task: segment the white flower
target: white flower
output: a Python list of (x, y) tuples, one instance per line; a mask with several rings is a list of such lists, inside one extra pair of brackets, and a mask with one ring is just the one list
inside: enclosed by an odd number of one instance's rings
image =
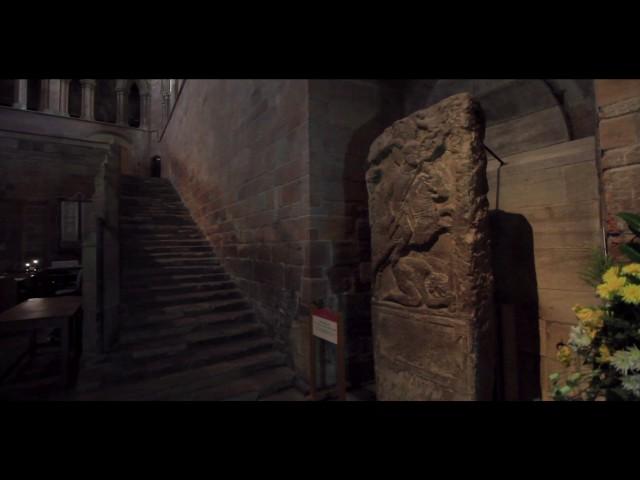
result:
[(581, 325), (572, 326), (569, 338), (569, 344), (575, 347), (576, 349), (589, 347), (591, 345), (592, 339), (591, 337)]

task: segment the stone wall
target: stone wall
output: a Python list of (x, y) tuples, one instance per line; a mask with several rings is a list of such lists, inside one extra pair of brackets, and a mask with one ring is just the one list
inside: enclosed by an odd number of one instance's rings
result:
[[(309, 286), (309, 300), (322, 303), (344, 315), (346, 328), (347, 352), (347, 374), (349, 383), (356, 384), (373, 378), (373, 346), (371, 328), (371, 254), (367, 191), (365, 179), (368, 149), (375, 138), (401, 114), (401, 92), (382, 82), (371, 80), (309, 80), (309, 136), (311, 171), (311, 241), (309, 245), (309, 263), (313, 267), (306, 272), (303, 283)], [(331, 382), (335, 367), (335, 349), (329, 348), (324, 352), (327, 365), (327, 381)]]
[(626, 229), (624, 222), (617, 218), (616, 214), (624, 211), (640, 213), (640, 79), (607, 79), (595, 81), (599, 124), (599, 148), (601, 152), (601, 171), (606, 233), (609, 246), (613, 255), (619, 256), (619, 245), (629, 239), (631, 234)]
[(206, 234), (223, 263), (245, 294), (254, 301), (259, 317), (276, 340), (279, 347), (291, 354), (291, 359), (299, 370), (306, 368), (305, 337), (306, 316), (300, 316), (299, 307), (302, 297), (311, 298), (312, 282), (303, 282), (310, 255), (309, 185), (308, 94), (307, 82), (302, 80), (188, 80), (185, 84), (163, 137), (157, 145), (157, 152), (163, 158), (163, 174), (171, 179), (198, 224)]
[(150, 132), (142, 129), (109, 123), (86, 120), (39, 112), (0, 107), (0, 130), (81, 140), (111, 143), (124, 147), (122, 163), (122, 169), (123, 173), (145, 176), (149, 174), (150, 157), (149, 152)]
[(24, 134), (0, 130), (0, 271), (21, 271), (25, 260), (39, 258), (46, 266), (53, 260), (79, 258), (80, 250), (61, 250), (59, 243), (60, 228), (59, 224), (58, 199), (70, 198), (79, 193), (89, 201), (94, 191), (94, 180), (100, 165), (108, 155), (109, 145), (97, 142), (80, 141), (42, 135)]

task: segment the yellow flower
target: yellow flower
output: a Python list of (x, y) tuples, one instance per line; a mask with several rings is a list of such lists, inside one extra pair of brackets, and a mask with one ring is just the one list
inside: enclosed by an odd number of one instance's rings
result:
[(601, 345), (599, 348), (599, 357), (596, 359), (601, 363), (607, 363), (611, 360), (611, 355), (610, 351), (606, 345)]
[(605, 273), (602, 278), (604, 283), (608, 283), (615, 280), (619, 277), (620, 270), (620, 266), (613, 266), (608, 269)]
[(575, 310), (577, 318), (582, 322), (585, 327), (593, 329), (600, 329), (603, 325), (603, 318), (604, 314), (602, 310), (589, 308), (581, 308), (577, 310)]
[(634, 304), (640, 304), (640, 285), (631, 284), (623, 287), (621, 291), (623, 301), (627, 303)]
[(597, 286), (596, 290), (598, 295), (602, 298), (608, 300), (612, 299), (612, 297), (620, 293), (619, 290), (624, 287), (626, 283), (626, 279), (617, 275), (619, 271), (619, 267), (611, 267), (603, 276), (604, 283)]
[(632, 263), (622, 267), (622, 274), (635, 276), (640, 277), (640, 263)]
[(570, 365), (573, 353), (572, 349), (568, 346), (566, 345), (562, 345), (564, 346), (559, 347), (557, 353), (557, 357), (560, 362), (565, 366), (569, 366)]

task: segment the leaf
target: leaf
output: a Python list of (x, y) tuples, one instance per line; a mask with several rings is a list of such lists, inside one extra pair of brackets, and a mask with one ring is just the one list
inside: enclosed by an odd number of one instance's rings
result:
[(624, 255), (628, 257), (632, 262), (636, 262), (640, 263), (640, 247), (636, 244), (631, 243), (625, 244), (620, 246), (620, 249)]
[(559, 380), (560, 376), (560, 374), (558, 373), (554, 373), (550, 375), (549, 376), (550, 381), (555, 383), (556, 382)]
[(627, 223), (627, 225), (634, 235), (640, 236), (640, 215), (628, 212), (623, 212), (616, 215), (620, 218)]
[(601, 247), (594, 247), (590, 257), (579, 273), (580, 278), (588, 285), (594, 287), (594, 288), (602, 282), (602, 275), (614, 264), (613, 259), (604, 253)]
[(581, 378), (582, 374), (580, 373), (574, 373), (568, 377), (568, 381), (569, 380), (574, 383), (579, 381)]

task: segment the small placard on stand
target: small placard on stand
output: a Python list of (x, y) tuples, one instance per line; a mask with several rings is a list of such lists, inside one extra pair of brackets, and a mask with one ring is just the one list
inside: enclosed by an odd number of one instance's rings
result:
[(339, 400), (346, 400), (346, 364), (344, 338), (344, 326), (342, 316), (338, 313), (325, 308), (313, 308), (311, 312), (311, 325), (309, 337), (310, 345), (310, 361), (309, 365), (310, 377), (310, 394), (311, 400), (318, 400), (318, 391), (316, 383), (316, 338), (317, 338), (336, 345), (337, 355), (337, 395)]

